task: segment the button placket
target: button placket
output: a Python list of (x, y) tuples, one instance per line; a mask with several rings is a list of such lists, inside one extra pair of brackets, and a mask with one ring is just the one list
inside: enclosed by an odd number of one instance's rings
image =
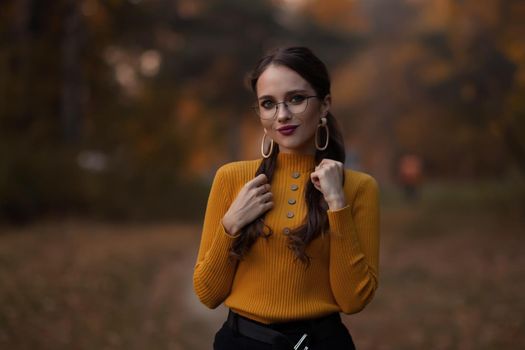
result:
[[(295, 171), (291, 173), (291, 177), (295, 179), (296, 179), (300, 177), (300, 173), (296, 171)], [(288, 204), (290, 205), (294, 205), (296, 202), (297, 201), (293, 198), (289, 198), (288, 200)], [(293, 192), (294, 190), (294, 188), (292, 184), (291, 189)]]
[[(294, 179), (298, 179), (299, 178), (301, 174), (297, 171), (293, 171), (290, 176)], [(291, 184), (290, 186), (290, 190), (294, 192), (298, 190), (299, 188), (300, 187), (296, 184)], [(288, 211), (286, 215), (286, 216), (288, 219), (292, 219), (295, 215), (296, 214), (292, 211)], [(288, 204), (291, 205), (297, 204), (296, 203), (296, 199), (294, 198), (289, 198), (288, 200)]]

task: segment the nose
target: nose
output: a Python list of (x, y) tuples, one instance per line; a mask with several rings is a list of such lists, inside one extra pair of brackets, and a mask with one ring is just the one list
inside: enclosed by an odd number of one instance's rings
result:
[(291, 114), (285, 102), (281, 102), (283, 103), (277, 105), (277, 112), (276, 110), (277, 115), (276, 117), (277, 121), (282, 122), (283, 122), (291, 118)]

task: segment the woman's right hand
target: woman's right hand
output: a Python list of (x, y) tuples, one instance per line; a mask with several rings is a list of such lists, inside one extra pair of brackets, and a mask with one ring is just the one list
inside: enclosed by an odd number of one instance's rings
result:
[(270, 190), (270, 185), (265, 174), (260, 174), (245, 184), (222, 219), (222, 223), (227, 233), (231, 235), (236, 235), (247, 224), (251, 222), (256, 218), (273, 207), (273, 196)]

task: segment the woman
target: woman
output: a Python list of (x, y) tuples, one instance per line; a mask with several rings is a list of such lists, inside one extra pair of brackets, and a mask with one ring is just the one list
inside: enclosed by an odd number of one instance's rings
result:
[(215, 336), (214, 349), (332, 349), (354, 349), (352, 338), (340, 319), (339, 312), (349, 314), (359, 312), (373, 298), (378, 282), (379, 225), (378, 188), (374, 179), (363, 173), (343, 169), (345, 155), (343, 140), (335, 118), (331, 113), (330, 80), (325, 66), (309, 49), (302, 47), (288, 47), (274, 50), (262, 58), (252, 73), (251, 86), (257, 97), (256, 110), (264, 130), (261, 147), (262, 159), (229, 163), (219, 168), (213, 182), (207, 205), (200, 248), (194, 273), (194, 288), (201, 301), (212, 309), (224, 302), (230, 309), (227, 321)]

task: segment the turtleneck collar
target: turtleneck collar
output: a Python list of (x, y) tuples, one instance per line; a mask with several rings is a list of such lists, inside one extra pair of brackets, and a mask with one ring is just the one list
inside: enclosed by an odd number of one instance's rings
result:
[(277, 169), (288, 170), (303, 172), (308, 172), (312, 171), (315, 167), (315, 156), (307, 154), (299, 154), (287, 153), (279, 152), (277, 156)]

